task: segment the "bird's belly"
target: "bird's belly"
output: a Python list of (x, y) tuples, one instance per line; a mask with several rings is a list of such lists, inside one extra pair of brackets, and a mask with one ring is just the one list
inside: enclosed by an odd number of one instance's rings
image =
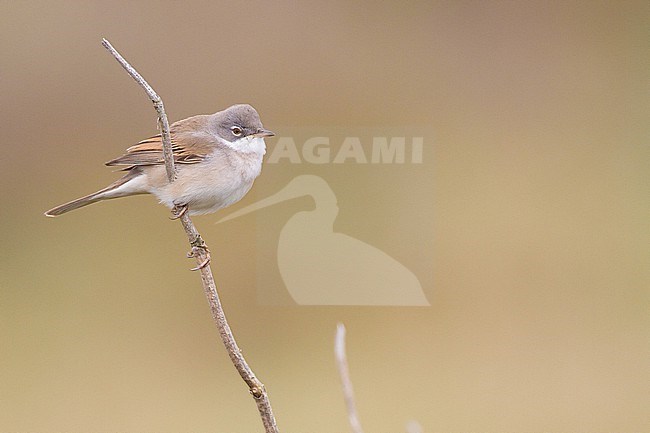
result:
[(221, 168), (205, 163), (200, 163), (189, 166), (178, 165), (177, 176), (175, 181), (156, 191), (152, 191), (162, 203), (169, 207), (176, 205), (188, 205), (190, 215), (195, 215), (211, 213), (236, 203), (251, 189), (253, 182), (259, 171), (254, 175), (243, 173), (239, 170), (232, 170)]
[(190, 215), (195, 215), (215, 212), (220, 209), (227, 207), (241, 200), (250, 189), (253, 183), (252, 180), (248, 182), (241, 181), (236, 183), (221, 182), (217, 182), (200, 186), (187, 191), (177, 204), (188, 204)]

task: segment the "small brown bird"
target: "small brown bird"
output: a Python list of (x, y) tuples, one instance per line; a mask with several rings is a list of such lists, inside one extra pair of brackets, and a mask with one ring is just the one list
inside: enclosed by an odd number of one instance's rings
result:
[(161, 203), (182, 213), (188, 210), (190, 215), (211, 213), (237, 202), (249, 191), (256, 177), (260, 174), (263, 156), (267, 150), (263, 138), (273, 136), (273, 132), (264, 129), (257, 112), (251, 105), (239, 104), (210, 115), (197, 115), (174, 123), (169, 127), (176, 170), (176, 179), (173, 183), (168, 182), (164, 164), (161, 134), (151, 137), (127, 149), (127, 153), (105, 164), (109, 166), (125, 166), (126, 175), (110, 185), (96, 192), (56, 207), (46, 212), (46, 216), (54, 217), (78, 208), (103, 200), (148, 193), (156, 196)]

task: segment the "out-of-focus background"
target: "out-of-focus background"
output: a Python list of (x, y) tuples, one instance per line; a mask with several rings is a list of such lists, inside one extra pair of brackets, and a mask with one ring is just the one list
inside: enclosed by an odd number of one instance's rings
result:
[[(348, 355), (362, 421), (367, 432), (401, 432), (413, 418), (428, 432), (640, 432), (649, 430), (650, 153), (649, 128), (650, 4), (646, 2), (289, 2), (4, 2), (0, 3), (0, 141), (2, 148), (0, 283), (0, 432), (261, 432), (256, 408), (220, 343), (196, 274), (190, 272), (185, 233), (151, 197), (136, 197), (95, 205), (54, 220), (43, 217), (45, 209), (106, 185), (117, 176), (101, 164), (156, 130), (154, 109), (143, 93), (99, 44), (106, 36), (163, 96), (171, 121), (245, 101), (258, 108), (266, 127), (282, 134), (284, 128), (425, 127), (436, 135), (425, 139), (425, 165), (390, 168), (346, 166), (358, 179), (336, 184), (340, 210), (335, 229), (375, 245), (410, 267), (422, 284), (431, 307), (313, 307), (259, 303), (259, 290), (278, 275), (258, 275), (259, 263), (276, 259), (259, 245), (262, 214), (215, 226), (218, 216), (196, 217), (195, 223), (212, 249), (216, 273), (227, 314), (247, 358), (268, 389), (282, 432), (343, 432), (349, 430), (331, 349), (337, 321), (348, 327)], [(280, 189), (297, 169), (288, 163), (269, 165), (239, 208)], [(306, 198), (295, 206), (314, 207)]]

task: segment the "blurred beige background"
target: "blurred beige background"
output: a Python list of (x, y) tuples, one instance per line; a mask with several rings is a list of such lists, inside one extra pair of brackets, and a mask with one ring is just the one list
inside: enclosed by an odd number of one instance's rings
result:
[[(257, 274), (259, 216), (217, 226), (213, 215), (194, 219), (212, 250), (222, 298), (239, 343), (269, 392), (282, 432), (343, 432), (349, 430), (331, 351), (335, 326), (340, 320), (348, 326), (348, 354), (362, 421), (367, 432), (401, 432), (409, 419), (418, 419), (425, 432), (649, 432), (649, 399), (650, 169), (649, 125), (650, 7), (649, 2), (395, 2), (387, 4), (335, 2), (5, 2), (0, 2), (0, 133), (3, 158), (0, 295), (0, 432), (261, 432), (256, 408), (221, 346), (196, 274), (188, 272), (185, 234), (149, 196), (95, 205), (54, 220), (43, 217), (45, 209), (108, 184), (116, 175), (101, 164), (155, 131), (155, 114), (147, 98), (99, 44), (105, 36), (131, 61), (163, 97), (171, 120), (214, 111), (240, 101), (255, 105), (267, 127), (280, 133), (283, 127), (423, 126), (435, 131), (435, 144), (424, 153), (434, 168), (414, 176), (395, 172), (377, 188), (351, 183), (339, 187), (339, 229), (389, 251), (416, 272), (432, 305), (428, 308), (264, 306), (256, 300), (266, 277)], [(244, 205), (281, 188), (280, 175), (291, 166), (278, 164), (265, 170)], [(358, 179), (382, 179), (382, 172), (367, 170)]]

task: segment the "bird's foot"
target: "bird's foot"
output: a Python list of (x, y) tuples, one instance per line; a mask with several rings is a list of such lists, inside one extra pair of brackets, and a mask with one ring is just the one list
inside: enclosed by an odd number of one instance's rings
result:
[(195, 267), (190, 269), (192, 271), (198, 271), (209, 265), (211, 261), (211, 258), (209, 252), (208, 252), (206, 257), (199, 265)]
[(191, 251), (187, 253), (187, 258), (195, 258), (204, 255), (205, 257), (201, 263), (196, 267), (189, 269), (192, 271), (197, 271), (202, 269), (210, 263), (211, 259), (210, 251), (203, 241), (200, 236), (190, 244), (193, 246)]
[(182, 217), (188, 210), (188, 205), (184, 204), (186, 205), (174, 205), (174, 206), (171, 211), (171, 215), (169, 218), (172, 220), (176, 220)]

